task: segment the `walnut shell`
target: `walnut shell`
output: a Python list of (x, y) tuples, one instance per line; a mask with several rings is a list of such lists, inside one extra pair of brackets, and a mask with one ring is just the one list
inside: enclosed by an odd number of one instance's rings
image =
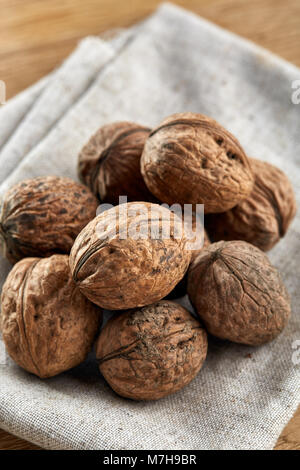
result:
[(285, 235), (290, 224), (296, 213), (296, 203), (293, 188), (287, 176), (279, 169), (269, 163), (250, 158), (250, 164), (254, 174), (255, 180), (254, 187), (250, 196), (229, 211), (219, 214), (211, 214), (206, 219), (205, 224), (214, 240), (214, 241), (225, 240), (243, 240), (253, 244), (264, 251), (268, 251)]
[(67, 255), (54, 255), (48, 258), (27, 258), (17, 263), (10, 272), (3, 286), (1, 300), (1, 322), (3, 338), (8, 352), (11, 357), (19, 366), (41, 378), (47, 378), (58, 374), (79, 364), (84, 361), (91, 348), (101, 320), (101, 310), (87, 300), (73, 282), (70, 273)]
[[(102, 307), (111, 310), (133, 308), (146, 305), (158, 301), (170, 292), (183, 276), (187, 270), (191, 256), (190, 252), (185, 250), (186, 239), (184, 233), (180, 234), (182, 227), (181, 219), (167, 209), (156, 204), (131, 202), (117, 206), (104, 212), (87, 225), (77, 238), (71, 251), (70, 258), (70, 265), (74, 280), (78, 285), (83, 293), (93, 302)], [(165, 237), (164, 231), (170, 220), (170, 237)], [(136, 228), (143, 235), (135, 237), (133, 232)]]
[(222, 241), (211, 245), (200, 253), (189, 269), (188, 278), (188, 295), (199, 316), (206, 325), (208, 332), (217, 337), (239, 343), (251, 345), (258, 345), (273, 340), (283, 329), (287, 323), (290, 315), (290, 303), (289, 296), (276, 268), (271, 265), (266, 254), (257, 248), (243, 241), (222, 242)]
[(26, 180), (17, 184), (8, 190), (1, 202), (0, 213), (0, 251), (7, 259), (13, 263), (25, 257), (34, 256), (45, 257), (55, 253), (69, 253), (75, 239), (78, 234), (87, 223), (95, 217), (98, 204), (97, 200), (88, 188), (68, 178), (63, 178), (52, 176), (48, 176)]
[(192, 113), (179, 113), (166, 118), (157, 128), (152, 131), (146, 141), (141, 160), (141, 171), (149, 190), (160, 200), (169, 204), (178, 203), (204, 204), (205, 213), (216, 212), (223, 212), (233, 207), (250, 194), (253, 186), (253, 177), (248, 160), (242, 148), (237, 140), (214, 120), (200, 114)]
[(94, 194), (99, 197), (101, 201), (119, 205), (119, 196), (127, 196), (129, 201), (141, 200), (154, 201), (154, 198), (147, 188), (142, 177), (140, 170), (140, 160), (145, 142), (150, 132), (149, 128), (130, 122), (118, 122), (102, 126), (83, 148), (79, 155), (78, 168), (78, 173), (81, 181), (88, 185)]
[(174, 302), (166, 301), (161, 301), (155, 304), (147, 306), (141, 309), (132, 310), (111, 318), (102, 331), (98, 340), (96, 353), (99, 360), (100, 371), (115, 392), (124, 397), (136, 400), (156, 400), (179, 390), (188, 384), (197, 374), (202, 366), (207, 354), (207, 336), (205, 331), (197, 320), (184, 308)]

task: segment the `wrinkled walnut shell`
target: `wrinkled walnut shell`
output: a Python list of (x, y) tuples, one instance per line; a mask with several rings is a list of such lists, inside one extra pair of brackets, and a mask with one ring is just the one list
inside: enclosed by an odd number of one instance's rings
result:
[(188, 275), (188, 295), (199, 316), (206, 325), (208, 332), (217, 337), (239, 343), (251, 345), (258, 345), (273, 340), (283, 329), (287, 323), (290, 315), (290, 303), (289, 296), (276, 268), (272, 266), (267, 257), (261, 250), (243, 241), (224, 242), (213, 243), (199, 254), (195, 261), (191, 264)]
[(225, 240), (243, 240), (253, 244), (264, 251), (268, 251), (285, 235), (290, 224), (296, 213), (296, 203), (293, 189), (289, 180), (285, 174), (279, 169), (269, 163), (250, 158), (250, 163), (254, 174), (255, 180), (254, 186), (251, 195), (229, 211), (219, 214), (212, 214), (207, 217), (205, 223), (214, 241)]
[(85, 225), (96, 216), (97, 200), (88, 188), (68, 178), (63, 178), (52, 176), (48, 176), (26, 180), (17, 184), (8, 190), (1, 202), (0, 213), (0, 251), (10, 262), (14, 263), (22, 258), (31, 256), (46, 257), (56, 253), (69, 253), (76, 237)]
[[(191, 257), (190, 252), (185, 250), (186, 239), (184, 234), (179, 235), (182, 228), (181, 219), (167, 209), (156, 204), (131, 202), (117, 206), (104, 212), (89, 223), (76, 239), (70, 254), (70, 266), (74, 280), (78, 285), (83, 293), (93, 302), (102, 307), (111, 310), (133, 308), (156, 302), (169, 293), (184, 275), (187, 270)], [(163, 238), (163, 231), (170, 219), (170, 238)], [(133, 237), (132, 228), (137, 228), (137, 232), (142, 232), (145, 238)], [(156, 234), (156, 239), (151, 238), (153, 235), (152, 228)], [(176, 234), (179, 230), (178, 239)]]
[(91, 138), (79, 154), (78, 169), (78, 173), (81, 181), (88, 185), (94, 194), (99, 197), (101, 201), (113, 204), (119, 204), (119, 196), (127, 196), (128, 201), (143, 200), (153, 202), (154, 198), (147, 188), (142, 177), (140, 170), (140, 160), (145, 142), (150, 132), (150, 129), (134, 123), (128, 122), (116, 122), (102, 127)]
[(218, 212), (223, 212), (233, 207), (250, 194), (253, 186), (253, 175), (247, 158), (242, 148), (237, 140), (214, 120), (202, 115), (194, 113), (181, 113), (172, 115), (166, 119), (155, 129), (151, 133), (146, 141), (141, 160), (141, 171), (149, 190), (160, 200), (168, 204), (179, 203), (204, 204), (205, 213)]
[(100, 371), (115, 392), (124, 397), (136, 400), (156, 400), (179, 390), (188, 384), (197, 374), (202, 366), (207, 354), (207, 336), (205, 331), (194, 317), (184, 308), (173, 302), (161, 301), (155, 304), (136, 310), (125, 312), (111, 318), (102, 331), (98, 340), (96, 353), (99, 360)]
[(87, 300), (73, 282), (70, 273), (67, 255), (54, 255), (46, 259), (33, 258), (27, 258), (17, 263), (10, 272), (3, 287), (1, 299), (1, 324), (3, 337), (8, 353), (17, 364), (26, 370), (42, 378), (54, 376), (81, 363), (90, 351), (101, 320), (101, 310)]

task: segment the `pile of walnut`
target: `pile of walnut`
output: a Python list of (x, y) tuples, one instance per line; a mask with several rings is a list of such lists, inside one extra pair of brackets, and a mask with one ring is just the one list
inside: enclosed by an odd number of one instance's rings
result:
[[(0, 227), (1, 252), (14, 265), (3, 286), (1, 302), (1, 329), (8, 353), (19, 366), (42, 378), (52, 377), (83, 362), (92, 348), (97, 335), (96, 354), (101, 372), (114, 391), (122, 396), (138, 400), (157, 399), (179, 390), (190, 382), (201, 369), (207, 354), (207, 332), (219, 338), (249, 345), (259, 345), (272, 340), (283, 330), (290, 316), (290, 300), (279, 273), (270, 263), (264, 251), (268, 250), (284, 236), (296, 211), (295, 197), (290, 182), (281, 170), (267, 163), (247, 157), (238, 140), (211, 118), (198, 114), (184, 113), (170, 116), (153, 130), (130, 122), (113, 123), (100, 128), (79, 154), (78, 172), (83, 185), (66, 178), (47, 176), (21, 182), (9, 190), (1, 202)], [(174, 236), (182, 227), (182, 220), (174, 213), (160, 206), (161, 202), (169, 204), (205, 204), (204, 247), (193, 252), (187, 248), (188, 235)], [(171, 300), (187, 293), (198, 317)], [(103, 309), (117, 311), (99, 333)], [(96, 216), (96, 210), (101, 201), (116, 205)], [(143, 234), (140, 238), (131, 236), (130, 227), (138, 225)], [(116, 206), (120, 195), (127, 195), (129, 203)], [(168, 220), (172, 222), (169, 237), (162, 236)], [(136, 201), (145, 201), (139, 213)]]

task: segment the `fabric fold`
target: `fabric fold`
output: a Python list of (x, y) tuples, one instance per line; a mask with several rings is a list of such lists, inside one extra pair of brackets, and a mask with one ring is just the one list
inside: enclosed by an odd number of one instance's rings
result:
[(69, 109), (91, 84), (101, 69), (114, 55), (114, 49), (102, 40), (96, 37), (91, 37), (83, 40), (75, 51), (66, 61), (55, 74), (55, 76), (49, 85), (44, 89), (27, 114), (22, 122), (3, 148), (0, 154), (0, 181), (2, 181), (10, 174), (23, 158), (47, 133)]
[(31, 108), (38, 97), (46, 87), (50, 80), (50, 75), (45, 77), (10, 100), (7, 104), (0, 107), (0, 151), (8, 140), (16, 130), (18, 126), (22, 121), (27, 113)]

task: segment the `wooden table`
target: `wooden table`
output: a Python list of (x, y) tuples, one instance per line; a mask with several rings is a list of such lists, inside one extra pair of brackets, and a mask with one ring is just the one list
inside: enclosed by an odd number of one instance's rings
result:
[[(72, 51), (79, 39), (87, 35), (99, 34), (109, 29), (128, 26), (150, 14), (160, 2), (159, 0), (83, 0), (0, 0), (0, 32), (1, 36), (0, 47), (0, 79), (6, 81), (8, 99), (51, 71)], [(295, 64), (300, 66), (300, 0), (187, 0), (173, 2), (195, 12), (219, 25), (256, 42)], [(300, 409), (285, 429), (277, 442), (276, 449), (300, 449)], [(36, 449), (38, 448), (0, 430), (0, 449)]]

